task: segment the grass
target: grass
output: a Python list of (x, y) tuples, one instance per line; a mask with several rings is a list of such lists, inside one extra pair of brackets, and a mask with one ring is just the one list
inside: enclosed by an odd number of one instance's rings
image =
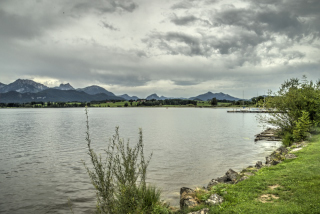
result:
[(213, 188), (212, 192), (220, 193), (226, 201), (219, 206), (210, 207), (210, 213), (320, 213), (320, 134), (318, 133), (312, 137), (308, 146), (295, 153), (297, 157), (296, 159), (286, 160), (278, 165), (267, 168), (263, 168), (257, 172), (255, 176), (250, 177), (250, 178), (235, 185), (227, 185), (223, 184)]

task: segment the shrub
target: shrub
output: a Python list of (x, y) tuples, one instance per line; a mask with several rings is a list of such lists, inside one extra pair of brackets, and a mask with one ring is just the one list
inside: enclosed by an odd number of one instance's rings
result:
[(282, 141), (283, 146), (287, 147), (291, 146), (294, 141), (294, 139), (293, 135), (289, 132), (285, 132), (283, 136)]
[(311, 127), (312, 123), (309, 116), (309, 113), (303, 110), (302, 115), (295, 123), (295, 126), (293, 130), (293, 138), (297, 141), (305, 140), (307, 137)]
[(160, 192), (156, 187), (146, 186), (147, 168), (152, 155), (145, 161), (143, 146), (142, 130), (139, 131), (139, 141), (134, 147), (130, 147), (129, 142), (124, 143), (124, 140), (119, 137), (119, 128), (116, 126), (115, 133), (111, 139), (107, 148), (105, 151), (106, 155), (104, 161), (100, 155), (98, 156), (91, 147), (91, 142), (89, 130), (88, 111), (86, 107), (86, 124), (87, 128), (86, 135), (88, 150), (92, 167), (88, 167), (84, 162), (84, 165), (90, 178), (96, 190), (97, 204), (97, 213), (117, 214), (115, 213), (151, 213), (154, 208), (161, 206), (165, 211), (165, 207), (160, 200)]

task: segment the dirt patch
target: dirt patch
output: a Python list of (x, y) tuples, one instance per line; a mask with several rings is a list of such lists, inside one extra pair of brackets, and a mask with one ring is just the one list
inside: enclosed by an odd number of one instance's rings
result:
[(265, 195), (261, 195), (258, 200), (263, 203), (273, 203), (273, 199), (278, 199), (280, 198), (272, 194), (263, 194)]
[(282, 186), (279, 185), (277, 184), (275, 185), (269, 186), (270, 189), (273, 190)]

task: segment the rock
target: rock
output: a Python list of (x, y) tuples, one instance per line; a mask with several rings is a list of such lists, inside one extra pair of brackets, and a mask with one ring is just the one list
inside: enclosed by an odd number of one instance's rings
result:
[(250, 177), (244, 176), (242, 177), (235, 182), (236, 183), (238, 183), (249, 178)]
[(220, 183), (215, 179), (213, 179), (208, 183), (207, 188), (207, 190), (211, 190), (212, 187)]
[(186, 187), (182, 187), (180, 190), (180, 207), (181, 209), (186, 208), (191, 208), (198, 205), (198, 203), (195, 196), (195, 191), (192, 189)]
[(248, 166), (248, 167), (242, 170), (242, 172), (257, 172), (258, 171), (256, 167), (252, 166)]
[(228, 181), (236, 182), (234, 181), (236, 181), (238, 177), (238, 173), (231, 169), (230, 169), (226, 172), (227, 180)]
[(276, 165), (280, 163), (281, 161), (276, 160), (272, 160), (271, 165)]
[(207, 199), (205, 203), (211, 206), (221, 204), (223, 202), (223, 198), (217, 194), (214, 194), (210, 196), (209, 199)]
[(216, 178), (216, 182), (217, 181), (220, 183), (224, 183), (228, 181), (228, 179), (227, 175), (224, 175), (224, 176)]
[(244, 175), (248, 177), (255, 175), (254, 174), (250, 172), (245, 172)]
[(270, 164), (272, 160), (271, 157), (272, 156), (268, 156), (267, 155), (265, 164)]
[(281, 162), (281, 161), (285, 159), (285, 155), (288, 153), (288, 149), (285, 147), (281, 147), (276, 150), (270, 155), (266, 157), (266, 164), (276, 165)]
[(233, 170), (231, 169), (229, 169), (224, 176), (216, 178), (217, 179), (213, 179), (208, 183), (207, 188), (209, 190), (214, 186), (220, 183), (232, 184), (235, 183), (239, 176), (239, 174)]
[(258, 161), (255, 166), (258, 170), (259, 169), (263, 167), (263, 163), (260, 161)]
[(291, 154), (286, 154), (285, 157), (287, 159), (293, 159), (297, 158), (297, 156), (293, 154), (289, 153)]
[(208, 214), (209, 212), (209, 208), (205, 208), (203, 209), (195, 212), (191, 212), (187, 214)]
[(283, 155), (288, 153), (288, 149), (285, 147), (282, 146), (275, 151), (277, 152), (278, 150), (279, 153)]

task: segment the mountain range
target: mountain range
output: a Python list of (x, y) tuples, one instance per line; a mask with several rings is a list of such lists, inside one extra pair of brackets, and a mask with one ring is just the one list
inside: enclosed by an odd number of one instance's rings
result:
[(234, 97), (231, 96), (227, 94), (221, 93), (223, 92), (217, 93), (207, 92), (207, 93), (199, 95), (195, 97), (191, 97), (188, 99), (194, 100), (198, 100), (205, 101), (210, 100), (215, 97), (218, 100), (223, 100), (236, 101), (241, 100), (241, 99)]
[[(120, 95), (118, 96), (102, 87), (95, 85), (90, 86), (83, 88), (74, 89), (69, 83), (61, 84), (57, 87), (50, 88), (40, 83), (30, 80), (19, 79), (7, 85), (0, 82), (0, 103), (8, 103), (13, 102), (13, 103), (40, 102), (40, 101), (45, 102), (49, 101), (56, 102), (63, 102), (74, 101), (85, 102), (107, 100), (136, 100), (141, 98), (135, 96), (130, 96), (127, 94)], [(221, 92), (217, 93), (208, 92), (194, 97), (186, 98), (177, 98), (161, 96), (160, 97), (155, 93), (150, 95), (146, 97), (146, 100), (150, 100), (155, 99), (155, 100), (176, 99), (190, 99), (195, 100), (206, 101), (211, 99), (215, 97), (219, 100), (228, 100), (235, 101), (240, 99)]]

